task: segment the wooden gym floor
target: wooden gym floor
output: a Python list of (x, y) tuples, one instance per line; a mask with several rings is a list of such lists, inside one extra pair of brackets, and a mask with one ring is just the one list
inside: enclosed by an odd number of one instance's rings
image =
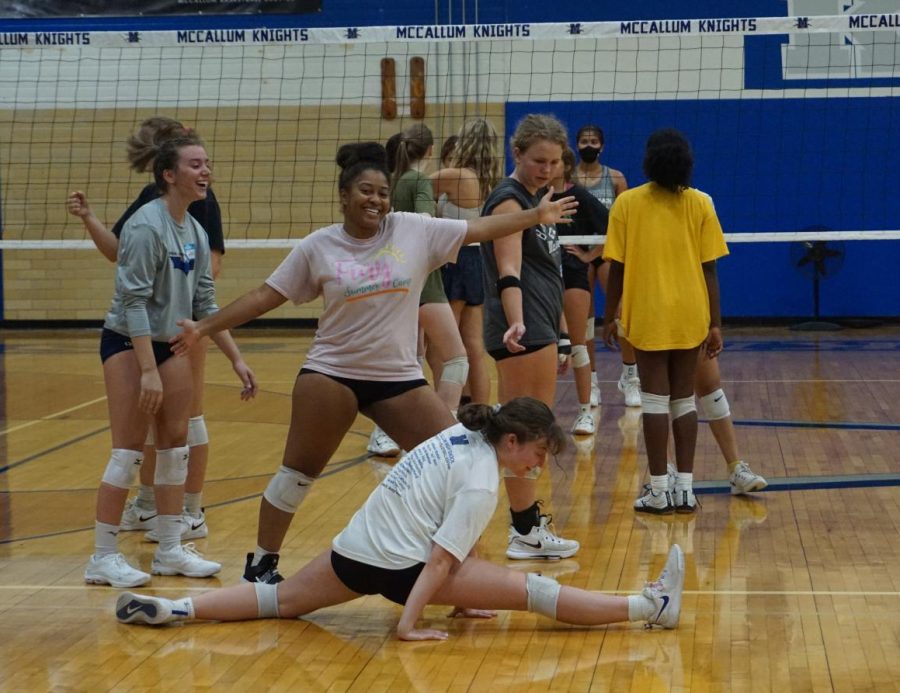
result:
[[(429, 608), (426, 617), (452, 635), (445, 643), (400, 643), (392, 633), (400, 609), (377, 596), (319, 612), (301, 620), (189, 625), (159, 628), (120, 626), (112, 613), (118, 590), (83, 584), (83, 570), (92, 547), (93, 502), (109, 447), (106, 406), (95, 331), (0, 336), (0, 689), (12, 691), (286, 690), (339, 691), (545, 690), (650, 691), (882, 691), (900, 688), (900, 419), (900, 327), (816, 335), (777, 329), (729, 330), (721, 365), (743, 455), (772, 485), (752, 498), (728, 496), (725, 465), (706, 426), (701, 426), (695, 477), (703, 508), (693, 517), (654, 518), (636, 515), (630, 505), (647, 475), (638, 412), (626, 409), (616, 388), (617, 355), (598, 353), (603, 400), (596, 437), (579, 441), (543, 476), (540, 493), (561, 534), (580, 540), (583, 548), (574, 559), (538, 564), (505, 561), (506, 514), (503, 499), (481, 544), (483, 555), (518, 570), (539, 570), (567, 584), (626, 595), (660, 571), (669, 543), (680, 542), (688, 557), (681, 627), (674, 631), (648, 631), (631, 624), (591, 629), (563, 626), (532, 614), (503, 612), (492, 622), (449, 621), (445, 609)], [(255, 539), (258, 498), (279, 462), (289, 414), (289, 392), (310, 336), (291, 332), (243, 332), (236, 335), (263, 388), (255, 402), (242, 404), (236, 380), (223, 356), (211, 352), (207, 374), (206, 413), (211, 439), (211, 458), (204, 500), (212, 533), (197, 548), (224, 565), (221, 575), (209, 580), (155, 577), (148, 591), (171, 597), (236, 582)], [(293, 522), (282, 556), (282, 572), (290, 573), (325, 548), (389, 467), (385, 461), (365, 456), (370, 422), (361, 416)], [(124, 534), (120, 547), (147, 570), (154, 547), (135, 532)], [(560, 381), (558, 416), (569, 427), (576, 411), (573, 383), (566, 376)]]

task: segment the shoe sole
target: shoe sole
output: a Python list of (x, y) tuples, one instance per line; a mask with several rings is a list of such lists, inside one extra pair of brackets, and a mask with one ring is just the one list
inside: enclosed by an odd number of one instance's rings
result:
[[(131, 593), (127, 592), (119, 596), (116, 605), (116, 616), (119, 622), (127, 624), (136, 623), (141, 623), (154, 625), (154, 620), (158, 614), (158, 610), (157, 606), (148, 600), (145, 600)], [(140, 606), (132, 611), (128, 608), (136, 604)]]
[(593, 435), (595, 432), (595, 430), (583, 430), (573, 429), (572, 433), (575, 435)]
[(125, 581), (113, 581), (100, 576), (90, 576), (86, 574), (83, 581), (87, 584), (102, 585), (106, 585), (117, 588), (129, 588), (142, 586), (147, 584), (152, 580), (150, 575), (141, 578), (137, 581), (123, 582)]
[(680, 620), (681, 602), (681, 594), (683, 589), (684, 577), (684, 553), (680, 546), (675, 544), (670, 551), (677, 551), (677, 566), (680, 579), (676, 590), (673, 590), (678, 596), (669, 614), (665, 624), (659, 623), (654, 624), (666, 629), (672, 629), (676, 628)]
[(549, 554), (540, 554), (510, 551), (506, 551), (506, 557), (511, 560), (558, 560), (572, 557), (577, 553), (580, 548), (581, 547), (568, 551)]
[(675, 506), (667, 506), (664, 508), (657, 508), (650, 506), (635, 506), (634, 510), (637, 512), (642, 512), (650, 514), (659, 515), (674, 514), (676, 509), (675, 510)]
[(696, 506), (676, 505), (675, 508), (675, 513), (682, 514), (693, 514), (696, 510)]
[(170, 576), (181, 575), (186, 577), (201, 578), (212, 577), (222, 570), (220, 565), (217, 568), (205, 571), (193, 571), (189, 572), (173, 568), (158, 566), (152, 566), (151, 570), (152, 574), (164, 576)]

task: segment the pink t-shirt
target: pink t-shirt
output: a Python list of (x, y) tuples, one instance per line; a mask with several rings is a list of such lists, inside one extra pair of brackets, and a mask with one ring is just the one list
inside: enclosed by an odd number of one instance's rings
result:
[(408, 213), (391, 213), (386, 216), (377, 234), (371, 239), (359, 240), (346, 233), (341, 223), (314, 231), (301, 241), (265, 282), (296, 305), (323, 295), (324, 307), (305, 367), (333, 376), (372, 381), (406, 381), (424, 377), (416, 356), (419, 297), (428, 273), (446, 262), (454, 262), (463, 242), (467, 227), (466, 221), (439, 219)]

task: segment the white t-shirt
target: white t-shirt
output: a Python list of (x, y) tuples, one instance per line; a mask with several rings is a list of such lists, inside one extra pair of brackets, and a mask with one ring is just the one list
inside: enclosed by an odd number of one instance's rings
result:
[(496, 452), (480, 432), (470, 431), (460, 423), (421, 443), (397, 464), (352, 518), (347, 526), (333, 541), (333, 549), (345, 557), (378, 567), (398, 570), (428, 561), (433, 543), (440, 545), (460, 561), (464, 560), (487, 526), (496, 507), (499, 478)]
[(428, 273), (448, 262), (454, 262), (464, 239), (467, 226), (466, 221), (438, 219), (410, 213), (391, 213), (386, 216), (377, 234), (370, 239), (360, 240), (348, 235), (340, 223), (317, 230), (302, 240), (265, 282), (297, 305), (323, 295), (324, 307), (305, 366), (328, 375), (363, 380), (386, 381), (407, 381), (424, 377), (416, 356), (419, 298)]

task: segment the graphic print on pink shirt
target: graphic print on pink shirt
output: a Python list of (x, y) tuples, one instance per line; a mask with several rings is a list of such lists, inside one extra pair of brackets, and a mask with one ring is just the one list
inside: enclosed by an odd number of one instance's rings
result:
[(412, 280), (408, 277), (395, 277), (395, 266), (387, 257), (393, 258), (396, 263), (405, 264), (404, 252), (390, 243), (376, 252), (373, 259), (368, 262), (361, 262), (355, 259), (339, 260), (335, 262), (335, 278), (338, 284), (345, 287), (343, 295), (347, 302), (359, 300), (387, 293), (408, 293)]

